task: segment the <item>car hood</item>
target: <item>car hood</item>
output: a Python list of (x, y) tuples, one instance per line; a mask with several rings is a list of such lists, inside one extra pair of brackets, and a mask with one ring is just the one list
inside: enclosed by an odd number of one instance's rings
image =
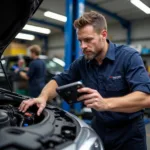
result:
[(40, 5), (43, 0), (0, 0), (0, 17), (1, 21), (0, 26), (0, 59), (4, 51), (9, 44), (14, 38), (22, 29), (27, 22), (29, 20)]

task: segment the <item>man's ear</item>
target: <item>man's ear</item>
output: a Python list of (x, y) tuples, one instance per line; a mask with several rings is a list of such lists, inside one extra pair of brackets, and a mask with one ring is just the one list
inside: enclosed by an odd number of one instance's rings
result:
[(102, 36), (105, 40), (107, 37), (107, 31), (106, 30), (102, 30), (101, 33)]

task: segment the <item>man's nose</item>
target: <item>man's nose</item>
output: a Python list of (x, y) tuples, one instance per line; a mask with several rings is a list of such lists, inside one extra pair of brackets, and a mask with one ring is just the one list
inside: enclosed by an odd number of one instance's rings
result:
[(81, 43), (81, 48), (83, 49), (87, 48), (87, 44), (84, 42)]

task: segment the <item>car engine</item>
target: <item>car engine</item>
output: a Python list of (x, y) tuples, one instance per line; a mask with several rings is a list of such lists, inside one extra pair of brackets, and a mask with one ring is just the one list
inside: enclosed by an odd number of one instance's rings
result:
[[(43, 112), (40, 116), (36, 115), (37, 108), (35, 106), (31, 108), (26, 112), (25, 113), (19, 112), (17, 104), (13, 102), (11, 105), (10, 101), (4, 100), (0, 102), (0, 149), (3, 150), (34, 150), (61, 149), (72, 143), (76, 137), (79, 131), (78, 127), (78, 123), (73, 118), (69, 117), (67, 113), (59, 108), (55, 107), (51, 105), (47, 105), (46, 109)], [(9, 104), (6, 103), (9, 102)]]

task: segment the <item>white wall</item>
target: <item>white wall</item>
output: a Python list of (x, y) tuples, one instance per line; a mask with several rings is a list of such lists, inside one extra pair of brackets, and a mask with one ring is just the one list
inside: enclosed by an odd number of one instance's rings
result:
[(119, 43), (125, 43), (126, 35), (127, 34), (126, 29), (121, 26), (121, 24), (117, 23), (118, 24), (113, 24), (109, 25), (108, 23), (108, 38), (112, 41)]
[[(132, 26), (131, 35), (132, 43), (130, 44), (140, 44), (149, 48), (150, 48), (150, 19), (143, 19), (141, 20), (137, 20), (132, 22)], [(126, 43), (127, 32), (128, 31), (119, 24), (115, 24), (111, 25), (108, 25), (109, 28), (108, 29), (109, 36), (112, 41), (120, 43)]]
[(48, 45), (49, 49), (48, 56), (51, 57), (56, 56), (63, 59), (64, 57), (64, 44), (65, 46), (64, 41), (65, 43), (64, 33), (57, 33), (57, 34), (50, 36), (49, 41), (49, 47)]
[[(150, 48), (150, 19), (148, 18), (149, 19), (138, 20), (132, 22), (132, 24), (131, 39), (133, 40), (131, 44), (141, 45)], [(61, 57), (64, 57), (64, 35), (65, 34), (62, 33), (58, 34), (50, 36), (49, 41), (49, 56), (58, 55)], [(112, 24), (108, 25), (108, 35), (109, 39), (117, 43), (122, 44), (126, 44), (126, 41), (127, 33), (126, 29), (121, 26), (120, 23), (116, 23), (118, 24)]]
[(132, 40), (134, 41), (131, 43), (135, 44), (142, 44), (140, 45), (145, 46), (149, 48), (150, 48), (150, 18), (146, 19), (145, 19), (138, 21), (134, 21), (133, 25), (132, 26), (134, 30), (132, 31), (132, 35), (133, 39), (139, 39), (138, 41), (136, 40)]
[(132, 27), (133, 28), (132, 33), (132, 37), (135, 38), (146, 38), (146, 37), (150, 38), (150, 18), (141, 20), (137, 21), (134, 21)]

